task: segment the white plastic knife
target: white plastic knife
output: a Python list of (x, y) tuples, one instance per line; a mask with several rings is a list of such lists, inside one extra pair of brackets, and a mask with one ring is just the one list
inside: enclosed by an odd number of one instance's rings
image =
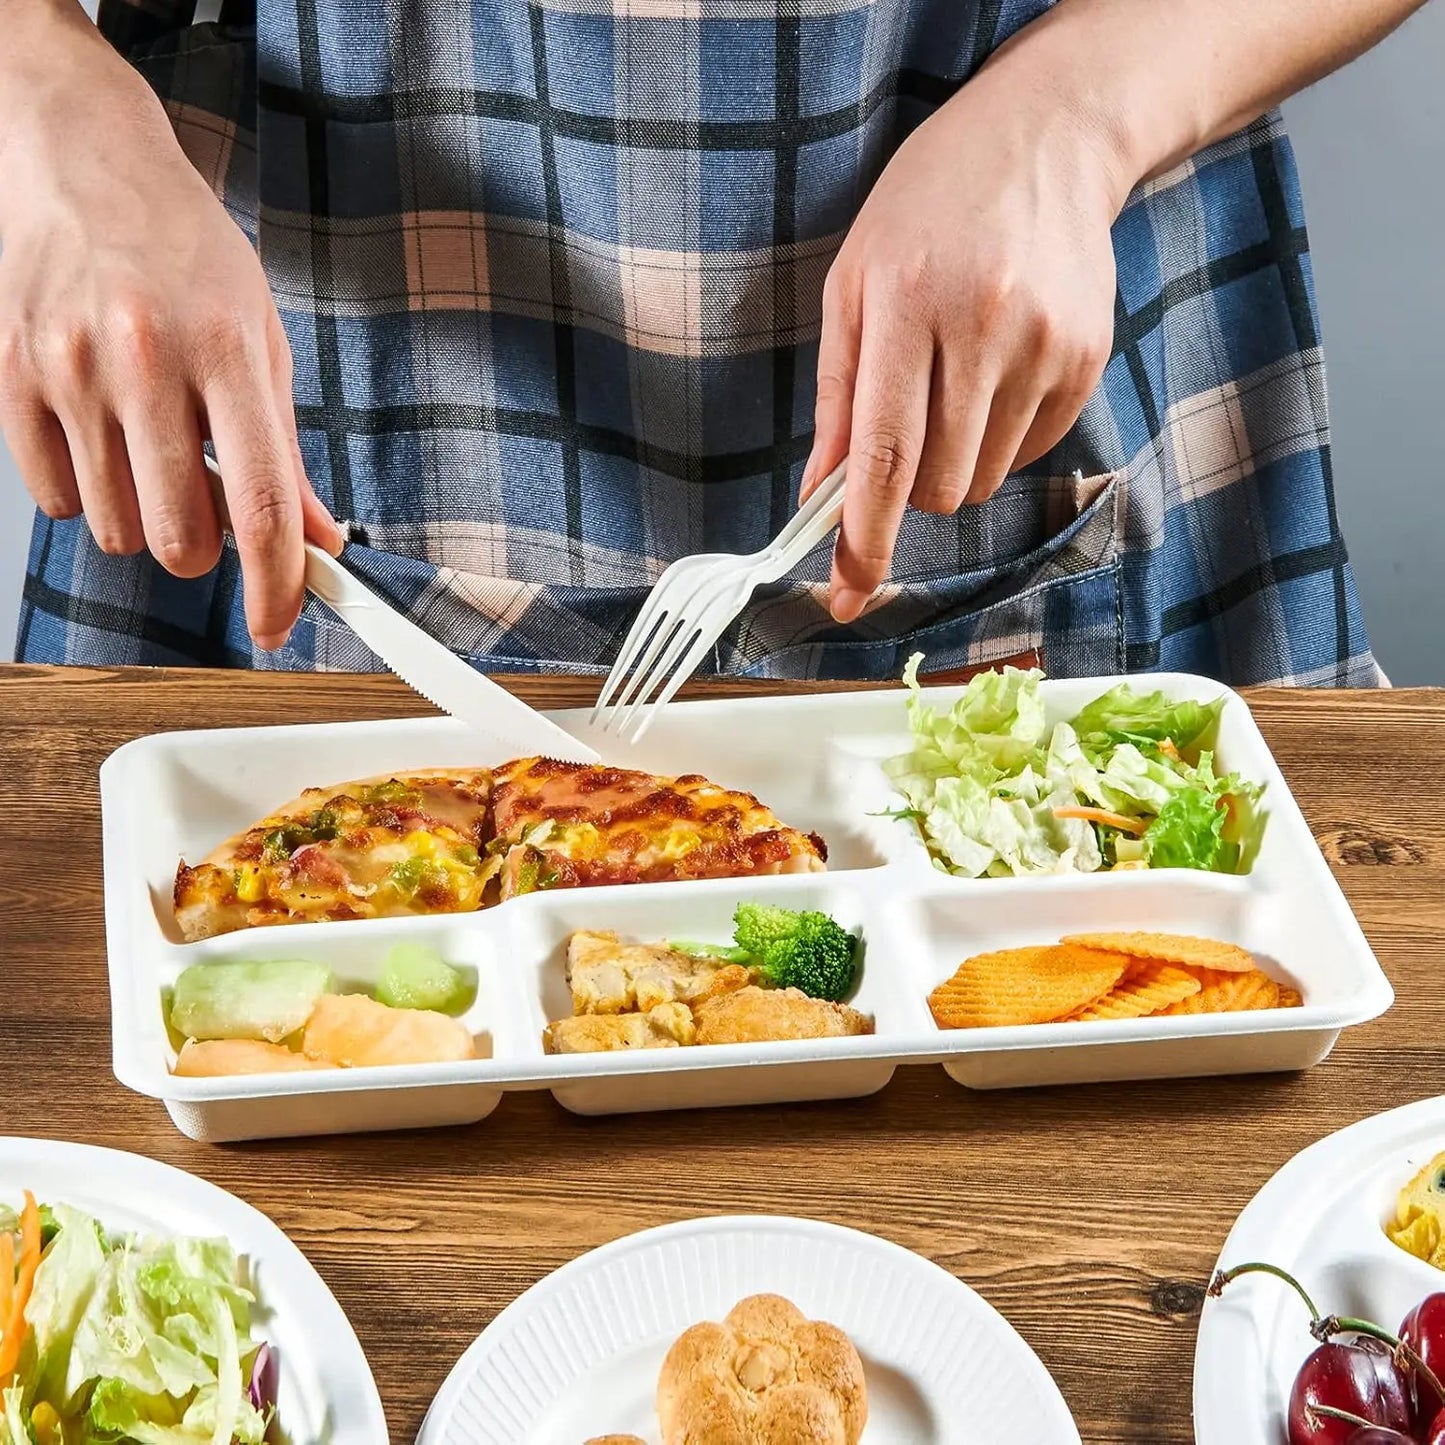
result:
[[(515, 757), (539, 754), (567, 761), (597, 763), (599, 754), (478, 671), (377, 596), (321, 547), (306, 543), (305, 586), (334, 612), (387, 667), (423, 697), (488, 739), (504, 756)], [(229, 526), (216, 463), (207, 455), (206, 464), (213, 476), (223, 525)]]

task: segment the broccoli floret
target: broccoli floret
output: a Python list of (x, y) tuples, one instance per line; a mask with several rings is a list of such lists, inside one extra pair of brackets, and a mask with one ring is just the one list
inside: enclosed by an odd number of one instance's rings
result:
[(753, 903), (740, 903), (734, 911), (734, 939), (737, 946), (755, 958), (762, 959), (773, 946), (793, 937), (797, 929), (801, 914), (784, 908)]
[(822, 911), (796, 911), (769, 906), (742, 903), (735, 912), (735, 943), (754, 957), (758, 971), (776, 988), (794, 987), (813, 997), (840, 1002), (852, 990), (857, 970), (857, 939)]

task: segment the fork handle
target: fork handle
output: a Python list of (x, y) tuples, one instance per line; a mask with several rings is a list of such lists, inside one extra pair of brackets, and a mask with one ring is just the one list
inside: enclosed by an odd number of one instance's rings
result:
[(833, 471), (801, 506), (767, 549), (757, 571), (758, 582), (772, 582), (783, 576), (839, 525), (843, 512), (846, 465), (845, 461)]

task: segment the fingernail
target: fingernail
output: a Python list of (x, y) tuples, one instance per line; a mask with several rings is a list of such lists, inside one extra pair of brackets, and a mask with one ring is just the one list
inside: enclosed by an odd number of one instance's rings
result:
[(864, 610), (871, 594), (854, 589), (845, 588), (839, 591), (833, 601), (832, 614), (839, 623), (848, 623), (854, 621)]
[(266, 652), (273, 652), (278, 651), (287, 644), (289, 633), (274, 633), (255, 637), (254, 640), (257, 647)]
[(815, 467), (814, 458), (810, 455), (802, 474), (799, 491), (799, 502), (805, 500), (811, 486)]

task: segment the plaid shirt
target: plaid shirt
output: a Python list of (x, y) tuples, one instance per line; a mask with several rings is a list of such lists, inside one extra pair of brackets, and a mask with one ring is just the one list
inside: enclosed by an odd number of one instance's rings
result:
[[(320, 494), (349, 528), (348, 566), (480, 668), (605, 671), (652, 580), (681, 553), (758, 549), (789, 517), (810, 443), (822, 281), (850, 223), (893, 150), (1047, 0), (259, 0), (259, 14), (229, 2), (219, 23), (191, 26), (191, 6), (160, 0), (108, 0), (101, 23), (164, 97), (186, 151), (260, 249), (295, 356), (295, 396), (303, 455)], [(820, 548), (789, 581), (759, 593), (715, 651), (716, 671), (776, 677), (888, 677), (914, 648), (943, 670), (1036, 652), (1054, 675), (1185, 668), (1241, 683), (1375, 684), (1377, 679), (1332, 500), (1323, 367), (1300, 194), (1288, 143), (1272, 115), (1135, 193), (1113, 230), (1119, 272), (1114, 353), (1102, 382), (1068, 438), (981, 508), (906, 518), (891, 581), (859, 623), (841, 628), (826, 615), (827, 548)], [(206, 578), (181, 582), (147, 559), (105, 557), (80, 523), (37, 521), (17, 652), (28, 660), (368, 669), (378, 662), (314, 600), (284, 651), (260, 655), (245, 636), (234, 551)]]

